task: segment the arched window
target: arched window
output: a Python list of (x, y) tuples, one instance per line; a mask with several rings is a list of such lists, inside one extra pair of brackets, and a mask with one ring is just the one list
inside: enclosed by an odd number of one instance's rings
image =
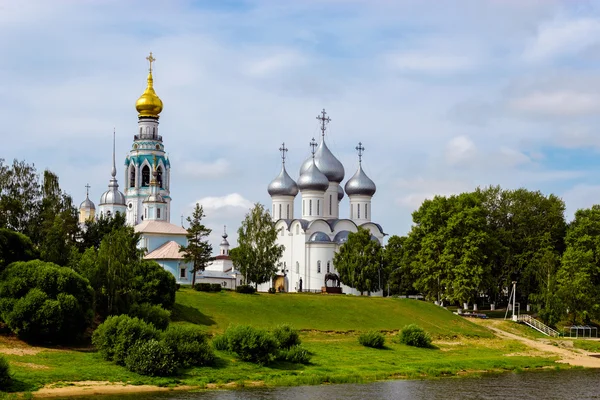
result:
[(155, 129), (157, 128), (153, 127), (152, 131), (153, 133), (153, 137), (156, 133)]
[(107, 211), (106, 215), (108, 215), (106, 216), (110, 218), (111, 216), (111, 211)]
[(320, 259), (317, 263), (317, 273), (321, 273), (321, 262)]
[(317, 199), (317, 208), (316, 210), (317, 216), (320, 215), (320, 200)]
[(290, 206), (291, 205), (287, 204), (286, 209), (286, 219), (290, 219)]
[(157, 208), (157, 219), (160, 219), (161, 215), (160, 211), (162, 210), (159, 208)]
[(299, 272), (300, 266), (298, 260), (296, 263), (296, 273), (299, 274)]
[(312, 200), (313, 199), (309, 200), (309, 216), (312, 216)]
[(279, 211), (278, 209), (279, 213), (279, 219), (283, 218), (281, 217), (282, 213), (282, 206), (283, 205), (279, 204)]
[(365, 218), (366, 219), (368, 219), (368, 203), (366, 203), (364, 208)]
[(147, 209), (148, 208), (144, 209), (144, 218), (147, 218)]
[(162, 167), (159, 166), (157, 169), (157, 182), (159, 187), (162, 188), (163, 188), (163, 181), (162, 176), (163, 174)]
[(357, 219), (360, 219), (360, 204), (357, 204)]
[(330, 273), (330, 261), (327, 261), (327, 273)]
[(332, 196), (330, 193), (329, 206), (329, 214), (332, 215)]
[(132, 165), (130, 168), (130, 187), (135, 187), (135, 166)]
[(150, 178), (150, 169), (148, 165), (145, 165), (142, 169), (142, 187), (147, 187), (149, 186)]

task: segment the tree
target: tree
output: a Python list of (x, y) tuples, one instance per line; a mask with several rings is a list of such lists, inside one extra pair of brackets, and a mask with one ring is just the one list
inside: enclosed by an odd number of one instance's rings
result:
[(410, 265), (408, 261), (408, 237), (404, 236), (399, 236), (393, 235), (388, 240), (387, 245), (383, 248), (386, 270), (386, 274), (388, 285), (388, 291), (393, 294), (407, 293), (414, 291), (413, 285), (413, 279), (411, 275)]
[(31, 237), (36, 227), (32, 227), (32, 221), (36, 211), (40, 197), (40, 190), (37, 173), (34, 164), (30, 165), (22, 161), (14, 160), (11, 167), (4, 165), (4, 160), (0, 158), (0, 227), (7, 228), (27, 235)]
[(274, 277), (277, 271), (277, 262), (283, 254), (284, 246), (276, 244), (278, 231), (272, 218), (262, 204), (256, 203), (247, 215), (238, 230), (238, 247), (233, 251), (229, 253), (235, 267), (244, 275), (245, 283), (252, 282), (256, 285), (264, 283), (268, 281)]
[(380, 275), (383, 261), (383, 253), (381, 244), (377, 241), (372, 239), (370, 231), (364, 228), (359, 227), (358, 232), (349, 234), (347, 242), (342, 245), (339, 251), (334, 256), (333, 262), (339, 274), (341, 282), (359, 291), (362, 296), (364, 292), (371, 292), (380, 290), (385, 285), (384, 281), (380, 287)]
[(189, 225), (186, 236), (188, 242), (187, 246), (180, 246), (180, 250), (184, 253), (184, 261), (187, 263), (192, 262), (192, 286), (195, 286), (196, 271), (204, 271), (209, 262), (213, 260), (212, 253), (212, 246), (208, 241), (208, 237), (212, 231), (203, 224), (201, 219), (205, 217), (203, 207), (196, 203), (192, 216), (187, 218)]
[(81, 239), (79, 243), (79, 247), (82, 251), (90, 247), (99, 248), (103, 237), (109, 233), (126, 225), (126, 217), (125, 213), (116, 212), (113, 216), (109, 217), (101, 214), (97, 219), (89, 219), (85, 221), (85, 227), (82, 231), (81, 235)]
[(16, 261), (28, 261), (34, 259), (38, 256), (30, 239), (26, 236), (20, 233), (7, 229), (0, 228), (0, 273), (3, 269), (3, 268)]

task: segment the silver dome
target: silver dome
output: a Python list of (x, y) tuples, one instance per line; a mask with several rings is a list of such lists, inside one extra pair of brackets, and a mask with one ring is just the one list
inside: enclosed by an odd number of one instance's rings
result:
[(160, 193), (155, 193), (157, 194), (151, 194), (144, 199), (143, 203), (153, 202), (158, 203), (166, 203), (166, 202), (162, 196), (161, 197)]
[(220, 246), (229, 246), (229, 243), (227, 239), (228, 235), (226, 232), (225, 227), (224, 229), (224, 234), (222, 236), (222, 240), (220, 244)]
[(349, 196), (356, 195), (360, 195), (373, 196), (376, 191), (376, 186), (374, 182), (366, 175), (362, 169), (362, 165), (359, 163), (359, 168), (352, 178), (347, 181), (345, 185), (345, 191)]
[(110, 181), (109, 185), (109, 189), (103, 193), (100, 199), (100, 205), (106, 204), (125, 205), (125, 197), (123, 193), (119, 191), (118, 186), (117, 180), (113, 177)]
[(92, 210), (92, 209), (95, 210), (95, 206), (93, 202), (89, 199), (89, 196), (86, 196), (86, 199), (81, 203), (79, 208), (82, 209), (84, 208)]
[(307, 190), (326, 191), (329, 186), (329, 180), (317, 167), (311, 157), (311, 163), (306, 171), (301, 174), (298, 180), (298, 186), (300, 190)]
[[(342, 164), (331, 152), (328, 148), (323, 137), (314, 155), (315, 164), (323, 174), (327, 177), (329, 181), (334, 181), (340, 183), (344, 178), (345, 172)], [(310, 157), (301, 165), (300, 174), (301, 175), (309, 168), (312, 161), (312, 157)]]
[(317, 231), (310, 236), (309, 241), (310, 242), (331, 242), (331, 240), (327, 234), (323, 232), (319, 231)]
[(341, 201), (343, 199), (344, 195), (344, 191), (341, 185), (338, 185), (338, 197), (337, 195), (338, 201)]
[(270, 196), (275, 196), (279, 195), (286, 196), (296, 196), (299, 190), (298, 186), (294, 180), (290, 177), (285, 168), (285, 164), (283, 164), (280, 174), (269, 184), (268, 188), (268, 192)]

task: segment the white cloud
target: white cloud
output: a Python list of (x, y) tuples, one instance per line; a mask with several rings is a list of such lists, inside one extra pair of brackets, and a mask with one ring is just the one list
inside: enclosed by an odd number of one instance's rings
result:
[(401, 179), (396, 182), (395, 186), (402, 192), (408, 192), (396, 199), (396, 203), (401, 206), (414, 210), (418, 209), (425, 199), (432, 199), (437, 195), (444, 196), (448, 196), (461, 193), (475, 188), (464, 182), (453, 180), (428, 179), (421, 177), (413, 179)]
[(191, 161), (187, 161), (180, 166), (182, 174), (195, 178), (199, 178), (218, 179), (229, 175), (232, 171), (232, 167), (229, 161), (223, 158), (219, 158), (213, 162)]
[(445, 154), (447, 162), (451, 165), (461, 165), (468, 164), (475, 160), (479, 154), (476, 146), (472, 140), (465, 136), (459, 136), (452, 139), (447, 145)]
[(408, 72), (437, 73), (452, 73), (466, 71), (474, 68), (478, 65), (472, 57), (465, 56), (436, 54), (431, 51), (425, 52), (414, 52), (402, 53), (388, 56), (390, 65), (394, 68), (401, 71)]
[(593, 93), (588, 93), (580, 91), (568, 90), (556, 90), (554, 91), (535, 91), (515, 98), (509, 101), (509, 107), (516, 111), (526, 113), (543, 116), (566, 116), (566, 117), (592, 114), (600, 112), (600, 95)]
[(564, 19), (556, 20), (544, 23), (539, 27), (536, 37), (532, 39), (525, 49), (524, 55), (525, 61), (544, 61), (563, 56), (567, 56), (574, 55), (599, 42), (600, 33), (600, 20), (589, 18), (583, 18), (574, 20)]
[(576, 125), (573, 124), (562, 127), (554, 137), (554, 144), (555, 144), (563, 148), (571, 149), (582, 148), (593, 148), (600, 149), (600, 135), (595, 133), (596, 129), (592, 129), (590, 126), (578, 124)]
[(249, 75), (260, 77), (266, 77), (276, 73), (282, 72), (305, 65), (307, 61), (306, 57), (295, 51), (286, 50), (254, 60), (246, 63), (245, 70)]
[(244, 212), (248, 210), (253, 207), (253, 203), (249, 200), (248, 200), (238, 193), (232, 193), (227, 195), (219, 197), (212, 197), (212, 196), (201, 198), (195, 202), (191, 204), (192, 207), (197, 203), (201, 205), (206, 212), (224, 209), (233, 208), (243, 209)]

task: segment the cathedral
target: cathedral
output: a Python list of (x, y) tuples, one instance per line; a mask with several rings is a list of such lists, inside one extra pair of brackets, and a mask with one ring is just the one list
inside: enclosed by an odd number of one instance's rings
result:
[[(277, 290), (288, 291), (320, 291), (325, 284), (325, 275), (329, 273), (337, 273), (333, 260), (334, 254), (347, 239), (350, 232), (356, 232), (360, 226), (371, 231), (371, 238), (382, 244), (385, 233), (380, 225), (371, 221), (372, 210), (371, 205), (376, 189), (375, 183), (367, 176), (362, 167), (362, 156), (365, 149), (361, 143), (355, 148), (358, 152), (358, 167), (354, 175), (342, 186), (345, 175), (344, 165), (330, 152), (325, 140), (326, 124), (331, 121), (324, 110), (317, 118), (321, 121), (321, 140), (318, 145), (313, 137), (311, 144), (311, 154), (301, 166), (297, 183), (292, 179), (286, 170), (285, 163), (287, 149), (283, 143), (280, 149), (282, 161), (281, 173), (268, 185), (268, 192), (271, 197), (271, 215), (279, 232), (278, 243), (286, 248), (279, 263), (279, 272), (274, 281), (259, 286), (259, 290), (266, 291), (273, 284)], [(347, 194), (350, 207), (349, 218), (340, 218), (339, 211), (341, 202)], [(295, 199), (300, 192), (300, 218), (296, 217)], [(342, 285), (343, 292), (347, 294), (360, 294), (355, 289)]]

